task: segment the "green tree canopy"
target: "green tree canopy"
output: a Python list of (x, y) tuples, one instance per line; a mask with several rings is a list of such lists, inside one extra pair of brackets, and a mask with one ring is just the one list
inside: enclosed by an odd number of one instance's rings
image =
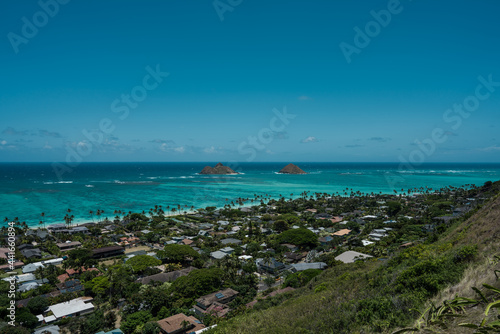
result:
[(222, 287), (222, 278), (224, 273), (222, 269), (216, 268), (209, 269), (200, 269), (192, 271), (186, 276), (180, 277), (176, 280), (175, 280), (169, 290), (174, 293), (174, 299), (184, 299), (183, 305), (178, 306), (191, 306), (192, 301), (197, 298), (215, 291)]
[(396, 201), (391, 201), (387, 202), (387, 204), (388, 209), (387, 210), (388, 215), (392, 217), (399, 213), (401, 211), (402, 207), (400, 203)]
[(84, 283), (84, 287), (89, 290), (91, 290), (94, 294), (98, 295), (102, 295), (105, 294), (110, 287), (111, 285), (107, 276), (98, 276), (89, 281)]
[(49, 306), (49, 302), (46, 297), (38, 296), (31, 299), (30, 299), (27, 305), (28, 308), (31, 312), (32, 313), (36, 315), (43, 313), (47, 308)]
[(163, 251), (158, 251), (157, 255), (168, 263), (184, 263), (197, 259), (200, 255), (194, 250), (189, 246), (185, 245), (171, 244), (165, 246)]
[(147, 268), (157, 266), (161, 264), (161, 260), (156, 259), (152, 256), (146, 255), (137, 255), (127, 260), (126, 264), (131, 266), (132, 270), (137, 273), (137, 272), (141, 272), (147, 269)]
[(89, 249), (81, 248), (79, 249), (75, 249), (68, 252), (68, 259), (63, 262), (63, 266), (66, 268), (71, 268), (77, 270), (81, 270), (81, 267), (88, 268), (92, 267), (94, 265), (98, 263), (93, 257), (93, 252)]
[(143, 325), (149, 321), (152, 316), (150, 312), (148, 311), (141, 311), (130, 314), (126, 317), (125, 321), (122, 321), (120, 328), (125, 334), (129, 334), (134, 333), (137, 327)]
[(316, 234), (309, 230), (305, 228), (299, 228), (297, 229), (291, 229), (284, 232), (279, 235), (277, 239), (278, 243), (288, 243), (296, 245), (302, 248), (307, 248), (307, 247), (311, 248), (316, 247), (318, 243)]

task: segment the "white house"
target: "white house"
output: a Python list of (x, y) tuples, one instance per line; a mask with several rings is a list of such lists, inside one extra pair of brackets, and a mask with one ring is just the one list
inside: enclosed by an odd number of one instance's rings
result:
[(94, 306), (91, 302), (93, 299), (90, 297), (81, 297), (69, 301), (53, 305), (48, 307), (47, 312), (52, 311), (53, 315), (58, 319), (69, 316), (78, 316), (90, 313), (94, 311)]

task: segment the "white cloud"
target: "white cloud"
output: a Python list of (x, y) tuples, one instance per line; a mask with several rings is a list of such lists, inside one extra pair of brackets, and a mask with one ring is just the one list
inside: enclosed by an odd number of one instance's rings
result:
[(304, 95), (300, 96), (299, 95), (298, 100), (304, 101), (307, 100), (311, 100), (311, 97)]
[(318, 142), (318, 139), (317, 138), (313, 136), (310, 136), (306, 138), (301, 141), (301, 143), (311, 143)]
[(7, 141), (3, 140), (1, 141), (0, 142), (1, 145), (6, 145), (7, 143)]
[(218, 153), (217, 152), (217, 151), (215, 147), (213, 146), (209, 147), (206, 148), (202, 151), (208, 154)]
[(182, 146), (180, 147), (173, 148), (175, 149), (173, 150), (179, 153), (183, 153), (185, 152), (185, 148)]
[(494, 146), (492, 146), (484, 148), (478, 149), (481, 151), (500, 151), (500, 147), (496, 146), (495, 144)]

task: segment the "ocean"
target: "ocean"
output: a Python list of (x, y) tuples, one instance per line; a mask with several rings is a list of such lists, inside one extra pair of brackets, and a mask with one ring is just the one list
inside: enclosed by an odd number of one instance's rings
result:
[(138, 212), (147, 211), (159, 204), (165, 209), (181, 206), (181, 211), (211, 206), (221, 207), (240, 198), (253, 198), (257, 195), (267, 195), (277, 199), (281, 195), (295, 198), (305, 191), (344, 195), (359, 191), (365, 193), (386, 193), (422, 187), (436, 189), (447, 186), (462, 186), (468, 184), (482, 185), (487, 181), (500, 180), (500, 164), (442, 163), (424, 164), (414, 169), (407, 169), (397, 163), (296, 163), (309, 174), (303, 175), (286, 175), (276, 173), (288, 163), (239, 163), (233, 167), (242, 174), (227, 176), (211, 176), (198, 174), (207, 164), (214, 167), (215, 163), (198, 163), (83, 163), (59, 179), (50, 163), (0, 163), (0, 214), (2, 218), (6, 217), (11, 220), (17, 217), (32, 227), (38, 226), (43, 211), (45, 224), (62, 223), (69, 208), (74, 216), (74, 224), (96, 221), (96, 215), (90, 215), (90, 211), (105, 210), (101, 218), (113, 219), (115, 210)]

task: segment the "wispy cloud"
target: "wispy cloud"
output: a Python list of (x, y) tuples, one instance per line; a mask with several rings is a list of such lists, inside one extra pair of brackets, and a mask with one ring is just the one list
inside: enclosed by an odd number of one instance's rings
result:
[(301, 143), (312, 143), (320, 141), (315, 137), (313, 136), (308, 136), (308, 137), (302, 140)]
[(383, 137), (372, 137), (367, 140), (377, 142), (383, 143), (381, 142), (387, 142), (391, 140), (391, 138)]
[(163, 144), (174, 144), (176, 143), (172, 140), (155, 139), (148, 142), (154, 143)]
[(2, 131), (2, 134), (8, 135), (19, 136), (24, 136), (29, 134), (28, 131), (19, 131), (15, 129), (12, 127), (8, 127)]
[(298, 100), (304, 101), (307, 100), (311, 100), (312, 98), (310, 96), (302, 95), (298, 97)]
[(39, 129), (38, 131), (38, 135), (41, 137), (47, 137), (58, 138), (62, 138), (61, 134), (57, 132), (51, 132), (47, 130)]
[(365, 145), (356, 144), (352, 144), (350, 145), (346, 145), (343, 147), (350, 148), (357, 148), (362, 147)]
[(285, 131), (281, 131), (283, 132), (273, 132), (273, 139), (279, 139), (277, 140), (282, 139), (282, 140), (284, 139), (288, 139), (289, 137), (288, 133)]
[(16, 130), (16, 129), (12, 127), (8, 127), (2, 131), (2, 135), (3, 134), (11, 136), (26, 136), (30, 135), (33, 136), (37, 136), (47, 138), (47, 137), (54, 138), (62, 138), (62, 135), (60, 133), (47, 130), (43, 129), (29, 130)]
[(216, 148), (213, 146), (209, 147), (205, 148), (204, 147), (203, 152), (209, 154), (213, 154), (218, 153)]
[(486, 147), (487, 148), (483, 148), (477, 149), (480, 151), (487, 151), (485, 152), (492, 151), (500, 151), (500, 147), (495, 145), (494, 146)]

